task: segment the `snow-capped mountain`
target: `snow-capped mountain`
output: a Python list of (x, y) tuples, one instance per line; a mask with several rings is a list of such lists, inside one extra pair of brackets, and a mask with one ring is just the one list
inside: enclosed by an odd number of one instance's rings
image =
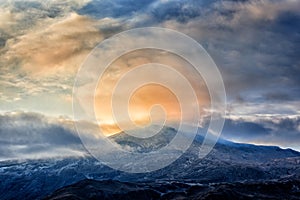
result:
[[(255, 182), (263, 182), (273, 180), (280, 180), (285, 179), (296, 180), (300, 180), (300, 153), (290, 149), (283, 149), (273, 146), (259, 146), (247, 144), (239, 144), (224, 140), (219, 140), (210, 154), (203, 159), (199, 159), (198, 154), (203, 137), (198, 135), (191, 146), (186, 153), (173, 163), (167, 167), (150, 173), (140, 174), (130, 174), (114, 170), (102, 164), (91, 156), (62, 158), (56, 159), (47, 159), (16, 161), (4, 161), (0, 163), (0, 199), (12, 199), (21, 198), (23, 199), (42, 198), (50, 194), (57, 189), (77, 182), (85, 179), (104, 180), (110, 179), (135, 183), (136, 182), (145, 182), (150, 183), (157, 182), (168, 183), (173, 181), (185, 183), (199, 183), (203, 184), (220, 183), (230, 183), (250, 181)], [(173, 138), (176, 133), (176, 129), (164, 127), (160, 134), (150, 139), (151, 143), (147, 142), (143, 139), (138, 139), (122, 134), (112, 136), (109, 138), (122, 146), (128, 146), (139, 151), (149, 151), (164, 146)]]

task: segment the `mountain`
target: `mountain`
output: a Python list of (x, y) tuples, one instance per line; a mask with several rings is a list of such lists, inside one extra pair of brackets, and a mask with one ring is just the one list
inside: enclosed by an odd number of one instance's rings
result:
[[(40, 199), (48, 196), (56, 190), (72, 184), (80, 184), (82, 180), (90, 179), (99, 181), (112, 180), (111, 190), (114, 190), (114, 184), (119, 184), (119, 187), (138, 187), (140, 183), (143, 191), (146, 188), (152, 187), (156, 183), (162, 184), (157, 187), (170, 187), (175, 183), (182, 184), (182, 189), (188, 185), (204, 185), (206, 191), (210, 191), (214, 193), (215, 189), (209, 186), (213, 184), (217, 184), (219, 188), (246, 188), (248, 184), (254, 184), (253, 189), (254, 191), (262, 186), (261, 184), (278, 184), (278, 187), (284, 187), (286, 181), (295, 181), (295, 191), (298, 192), (298, 185), (300, 178), (300, 153), (289, 149), (283, 149), (273, 146), (259, 146), (247, 144), (239, 144), (224, 140), (219, 140), (212, 151), (204, 159), (199, 159), (198, 154), (203, 137), (198, 135), (189, 149), (180, 158), (170, 165), (162, 169), (150, 173), (140, 174), (130, 174), (112, 169), (102, 164), (91, 156), (81, 157), (74, 157), (54, 159), (47, 159), (16, 161), (4, 161), (0, 162), (0, 199)], [(148, 143), (143, 139), (137, 139), (123, 134), (113, 135), (110, 139), (121, 145), (130, 146), (130, 148), (140, 151), (150, 151), (153, 149), (160, 148), (173, 138), (176, 131), (175, 129), (164, 127), (160, 134)], [(87, 188), (90, 181), (85, 182)], [(102, 184), (100, 181), (98, 190)], [(174, 190), (177, 196), (178, 191)], [(52, 195), (58, 194), (57, 192)]]
[(113, 135), (109, 137), (111, 140), (124, 147), (129, 147), (128, 149), (135, 152), (145, 153), (157, 150), (165, 146), (170, 143), (170, 142), (175, 136), (177, 132), (175, 128), (169, 127), (163, 127), (158, 133), (153, 136), (149, 138), (139, 138), (128, 135), (123, 132), (118, 133)]

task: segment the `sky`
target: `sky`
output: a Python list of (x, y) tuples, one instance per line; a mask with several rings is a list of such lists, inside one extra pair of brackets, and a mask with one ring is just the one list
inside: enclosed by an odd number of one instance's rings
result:
[[(15, 151), (21, 155), (25, 151), (42, 152), (28, 143), (25, 138), (36, 138), (41, 144), (58, 145), (62, 152), (66, 153), (63, 145), (57, 144), (60, 137), (72, 137), (76, 134), (70, 122), (72, 118), (72, 89), (77, 71), (91, 50), (103, 40), (123, 31), (139, 27), (165, 27), (183, 32), (200, 43), (214, 60), (222, 75), (227, 95), (227, 112), (225, 125), (221, 137), (238, 142), (280, 146), (300, 150), (300, 40), (300, 2), (296, 0), (230, 0), (226, 1), (216, 0), (115, 0), (67, 0), (63, 1), (17, 0), (0, 0), (0, 135), (4, 157), (14, 156)], [(103, 91), (100, 84), (95, 106), (97, 116), (106, 122), (106, 132), (117, 132), (118, 128), (111, 122), (111, 111), (98, 105), (109, 101), (109, 94), (100, 94), (104, 91), (110, 91), (114, 82), (127, 68), (151, 61), (158, 61), (173, 65), (186, 66), (173, 55), (166, 55), (162, 52), (148, 52), (141, 54), (136, 52), (116, 61), (113, 65), (112, 70), (107, 72), (108, 83)], [(157, 86), (146, 88), (142, 88), (132, 99), (134, 118), (144, 124), (149, 120), (146, 115), (141, 116), (153, 103), (153, 96), (158, 95), (174, 121), (178, 115), (176, 99), (171, 92)], [(204, 92), (197, 94), (202, 106), (209, 106), (209, 96), (202, 81), (193, 81), (192, 86)], [(33, 122), (40, 121), (39, 125), (28, 125), (28, 120)], [(67, 151), (77, 154), (77, 150), (71, 148)], [(46, 139), (36, 135), (39, 131)], [(48, 138), (54, 138), (48, 144)]]

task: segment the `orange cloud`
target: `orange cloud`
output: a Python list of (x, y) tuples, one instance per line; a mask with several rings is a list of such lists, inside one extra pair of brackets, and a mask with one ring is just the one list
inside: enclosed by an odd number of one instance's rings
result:
[(8, 42), (8, 51), (6, 54), (6, 58), (13, 60), (18, 59), (21, 63), (22, 69), (28, 72), (35, 74), (55, 73), (66, 70), (70, 72), (77, 70), (78, 68), (92, 48), (103, 39), (103, 36), (99, 30), (98, 25), (104, 22), (99, 21), (95, 21), (87, 17), (73, 13), (60, 21), (46, 20), (50, 25), (39, 26), (28, 32), (28, 33), (18, 37)]
[[(204, 112), (205, 107), (209, 106), (210, 100), (206, 86), (200, 75), (198, 75), (190, 64), (181, 58), (172, 54), (163, 51), (153, 50), (138, 50), (122, 56), (110, 65), (101, 78), (95, 93), (95, 114), (102, 130), (107, 136), (121, 131), (114, 119), (111, 105), (114, 87), (122, 76), (134, 68), (147, 63), (161, 63), (167, 65), (172, 66), (187, 78), (190, 82), (197, 96), (200, 107), (200, 113)], [(128, 107), (129, 115), (134, 123), (141, 126), (149, 125), (150, 121), (150, 109), (153, 105), (158, 104), (162, 106), (166, 113), (167, 120), (172, 121), (181, 121), (181, 113), (180, 106), (175, 94), (165, 87), (157, 84), (150, 84), (138, 88), (131, 96)], [(114, 96), (116, 103), (126, 101), (126, 98), (119, 94), (119, 96)], [(188, 104), (191, 103), (189, 99), (184, 99), (184, 101), (179, 103)], [(154, 123), (161, 116), (151, 116)], [(123, 91), (125, 95), (128, 91)], [(137, 77), (142, 79), (144, 77)]]
[[(130, 100), (129, 105), (129, 113), (132, 119), (135, 123), (139, 125), (144, 126), (150, 123), (150, 110), (153, 105), (157, 104), (161, 105), (164, 109), (167, 115), (167, 120), (179, 120), (181, 115), (180, 106), (175, 94), (165, 87), (157, 84), (148, 84), (150, 85), (143, 86), (136, 91), (135, 91)], [(151, 116), (155, 118), (151, 120), (156, 120), (155, 117), (157, 116)]]

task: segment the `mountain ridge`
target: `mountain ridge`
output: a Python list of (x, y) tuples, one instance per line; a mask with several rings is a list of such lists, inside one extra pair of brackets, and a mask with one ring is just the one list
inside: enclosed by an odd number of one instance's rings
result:
[[(211, 184), (248, 182), (261, 183), (271, 181), (280, 182), (284, 180), (300, 180), (300, 152), (287, 149), (282, 149), (278, 147), (258, 146), (250, 144), (242, 144), (230, 142), (219, 141), (208, 155), (204, 159), (199, 159), (198, 155), (201, 142), (203, 136), (197, 136), (191, 146), (180, 158), (170, 165), (162, 169), (153, 172), (142, 174), (131, 174), (115, 170), (106, 166), (91, 156), (54, 159), (26, 160), (21, 162), (15, 161), (4, 161), (0, 162), (0, 199), (40, 199), (51, 194), (58, 189), (76, 183), (81, 180), (90, 179), (101, 181), (106, 180), (135, 183), (147, 183), (151, 184), (159, 182), (167, 184), (171, 182), (205, 184)], [(169, 136), (173, 136), (169, 131)], [(160, 144), (161, 140), (157, 143)]]

